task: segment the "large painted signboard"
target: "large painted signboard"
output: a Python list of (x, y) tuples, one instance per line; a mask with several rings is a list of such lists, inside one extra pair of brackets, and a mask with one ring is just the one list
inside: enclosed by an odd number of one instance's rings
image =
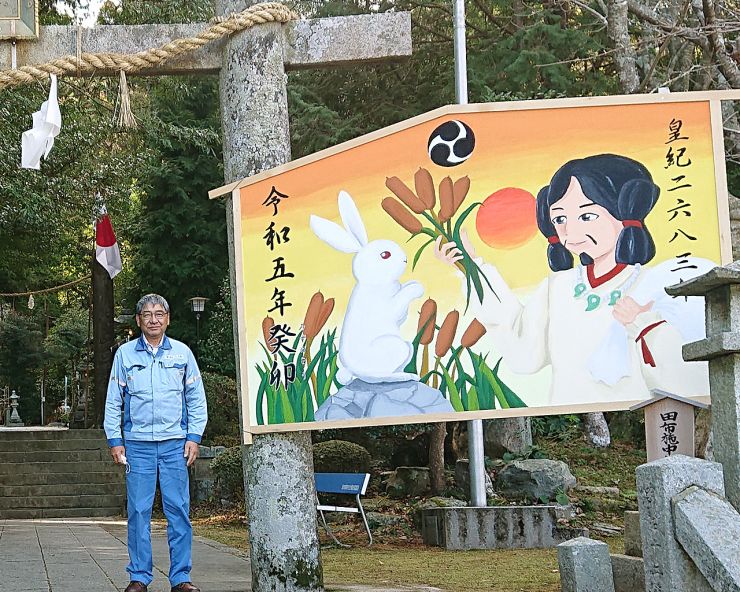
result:
[(719, 99), (727, 96), (711, 93), (554, 100), (447, 107), (213, 191), (212, 196), (232, 191), (241, 383), (246, 433), (286, 430), (624, 409), (644, 399), (654, 387), (696, 399), (708, 396), (707, 364), (683, 362), (681, 345), (704, 337), (703, 299), (669, 298), (664, 289), (729, 261), (731, 252)]

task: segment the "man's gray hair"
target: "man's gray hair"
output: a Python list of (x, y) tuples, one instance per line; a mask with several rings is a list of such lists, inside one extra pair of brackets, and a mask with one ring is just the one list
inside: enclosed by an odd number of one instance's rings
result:
[(144, 296), (137, 302), (135, 311), (138, 316), (146, 305), (161, 305), (168, 314), (170, 310), (168, 303), (165, 298), (157, 294), (150, 293)]

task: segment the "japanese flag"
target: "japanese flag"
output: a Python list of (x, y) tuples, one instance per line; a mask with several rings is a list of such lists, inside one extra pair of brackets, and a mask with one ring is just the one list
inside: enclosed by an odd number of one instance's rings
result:
[(96, 259), (106, 270), (112, 280), (122, 269), (122, 263), (119, 249), (110, 219), (107, 213), (104, 213), (100, 219), (96, 222)]

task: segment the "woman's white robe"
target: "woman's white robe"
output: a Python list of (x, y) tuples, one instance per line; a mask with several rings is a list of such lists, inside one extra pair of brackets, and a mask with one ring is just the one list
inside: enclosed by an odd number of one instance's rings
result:
[[(676, 267), (676, 261), (667, 261), (650, 268), (641, 268), (635, 279), (628, 282), (635, 269), (629, 265), (614, 277), (593, 289), (589, 284), (585, 268), (582, 275), (588, 291), (578, 299), (573, 295), (579, 278), (577, 269), (553, 273), (542, 282), (523, 306), (493, 265), (479, 264), (496, 294), (486, 288), (482, 305), (474, 293), (471, 299), (471, 311), (486, 327), (505, 365), (515, 373), (532, 374), (549, 365), (552, 369), (550, 405), (579, 404), (642, 400), (650, 397), (650, 390), (656, 388), (683, 396), (707, 396), (709, 392), (707, 363), (701, 362), (685, 362), (682, 357), (682, 344), (704, 337), (704, 298), (672, 298), (665, 293), (664, 287), (679, 282), (679, 276), (670, 269)], [(615, 320), (609, 303), (611, 291), (624, 286), (630, 284), (624, 296), (630, 296), (641, 306), (653, 301), (651, 309), (638, 315), (633, 323), (625, 327)], [(691, 259), (696, 268), (681, 273), (682, 280), (704, 273), (715, 266), (711, 261)], [(595, 310), (586, 312), (588, 294), (600, 295), (603, 303)]]

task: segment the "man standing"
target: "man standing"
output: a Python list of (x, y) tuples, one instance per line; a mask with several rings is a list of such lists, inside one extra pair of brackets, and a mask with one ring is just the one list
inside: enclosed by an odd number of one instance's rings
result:
[(169, 305), (163, 297), (150, 293), (140, 299), (136, 306), (136, 322), (141, 331), (140, 337), (121, 346), (115, 354), (107, 394), (104, 427), (110, 448), (110, 453), (116, 463), (125, 464), (128, 502), (128, 549), (130, 561), (127, 567), (131, 581), (124, 592), (145, 592), (153, 579), (150, 522), (156, 486), (158, 479), (168, 525), (167, 530), (170, 555), (169, 579), (173, 592), (200, 592), (190, 581), (192, 530), (189, 518), (189, 482), (187, 469), (198, 457), (198, 448), (207, 420), (206, 398), (199, 370), (191, 350), (184, 344), (166, 336), (165, 331), (169, 323)]

